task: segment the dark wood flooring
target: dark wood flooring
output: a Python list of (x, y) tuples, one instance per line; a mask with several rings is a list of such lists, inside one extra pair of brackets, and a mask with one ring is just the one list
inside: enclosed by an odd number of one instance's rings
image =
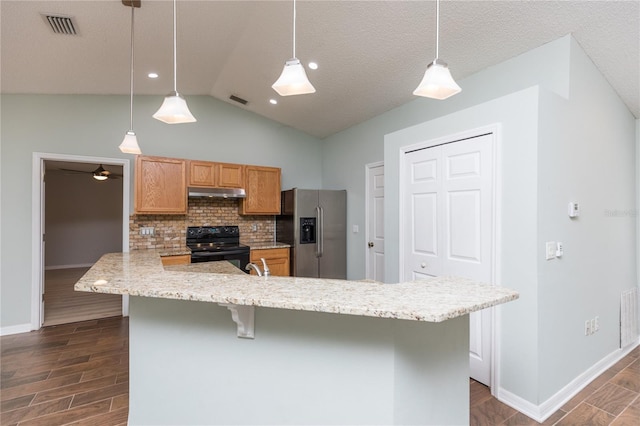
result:
[[(128, 366), (128, 318), (117, 317), (42, 328), (40, 331), (1, 337), (0, 425), (80, 425), (115, 426), (127, 424), (129, 375)], [(640, 347), (636, 347), (631, 353), (596, 379), (546, 421), (545, 425), (567, 426), (606, 425), (619, 426), (640, 424)], [(488, 388), (472, 379), (470, 385), (470, 425), (492, 426), (497, 425), (537, 425), (538, 423), (492, 397)]]

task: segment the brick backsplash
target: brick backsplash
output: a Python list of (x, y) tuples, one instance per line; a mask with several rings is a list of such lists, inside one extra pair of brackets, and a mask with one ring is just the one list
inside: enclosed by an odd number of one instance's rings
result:
[[(129, 221), (129, 244), (131, 250), (144, 249), (164, 249), (185, 247), (186, 230), (187, 226), (214, 226), (235, 225), (239, 226), (241, 243), (249, 245), (274, 241), (275, 221), (275, 216), (243, 216), (238, 214), (239, 204), (238, 199), (206, 198), (188, 198), (188, 215), (131, 215)], [(154, 235), (140, 235), (140, 227), (154, 227)], [(252, 231), (255, 224), (256, 231)]]

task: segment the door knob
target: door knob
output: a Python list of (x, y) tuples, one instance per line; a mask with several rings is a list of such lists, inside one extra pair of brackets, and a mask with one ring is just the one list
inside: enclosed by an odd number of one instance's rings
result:
[(368, 247), (370, 248), (374, 247), (374, 242), (370, 241), (369, 243), (368, 241)]
[(421, 268), (426, 268), (427, 264), (426, 266), (426, 262), (425, 264), (424, 262), (420, 264)]

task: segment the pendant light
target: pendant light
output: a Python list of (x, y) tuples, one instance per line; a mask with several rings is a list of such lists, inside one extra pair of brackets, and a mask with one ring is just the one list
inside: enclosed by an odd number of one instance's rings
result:
[[(133, 2), (131, 2), (131, 31), (130, 54), (131, 54), (130, 61), (130, 128), (119, 147), (121, 152), (131, 154), (142, 154), (138, 144), (136, 135), (133, 129), (133, 99), (134, 65), (134, 12), (135, 8)], [(94, 174), (94, 178), (101, 179)]]
[(285, 62), (282, 73), (272, 87), (280, 96), (285, 96), (316, 93), (315, 89), (308, 79), (304, 67), (296, 57), (295, 49), (296, 31), (296, 0), (293, 0), (293, 57)]
[(440, 0), (436, 0), (436, 57), (428, 66), (423, 78), (419, 85), (413, 92), (414, 95), (443, 100), (460, 92), (461, 88), (456, 83), (452, 77), (446, 63), (439, 59), (439, 18)]
[(168, 124), (176, 124), (196, 122), (196, 118), (191, 113), (184, 98), (177, 91), (177, 63), (176, 18), (176, 0), (173, 0), (173, 64), (174, 90), (166, 96), (161, 106), (157, 112), (152, 117)]

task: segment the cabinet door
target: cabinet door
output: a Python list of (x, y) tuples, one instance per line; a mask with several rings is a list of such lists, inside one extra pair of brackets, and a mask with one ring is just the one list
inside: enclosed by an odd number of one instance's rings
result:
[(186, 214), (187, 208), (186, 162), (184, 160), (168, 158), (138, 156), (136, 160), (135, 181), (135, 213), (140, 214)]
[(211, 162), (193, 161), (189, 161), (189, 186), (206, 187), (215, 187), (217, 183), (215, 178), (216, 176), (216, 163)]
[(280, 184), (281, 176), (281, 172), (280, 168), (256, 166), (249, 165), (245, 167), (245, 180), (246, 198), (241, 201), (241, 214), (264, 215), (273, 215), (280, 214), (280, 194), (281, 188)]
[(162, 256), (161, 259), (163, 266), (176, 265), (183, 265), (190, 264), (191, 262), (191, 256), (187, 254), (188, 255), (178, 255)]
[(224, 188), (244, 188), (244, 166), (239, 164), (217, 163), (217, 177), (218, 175), (217, 184), (218, 186)]
[[(270, 270), (271, 275), (276, 276), (290, 276), (290, 263), (289, 248), (278, 248), (276, 249), (263, 249), (251, 250), (251, 262), (257, 264), (262, 270), (262, 265), (261, 258), (264, 258)], [(252, 274), (256, 274), (253, 271), (252, 269)]]

